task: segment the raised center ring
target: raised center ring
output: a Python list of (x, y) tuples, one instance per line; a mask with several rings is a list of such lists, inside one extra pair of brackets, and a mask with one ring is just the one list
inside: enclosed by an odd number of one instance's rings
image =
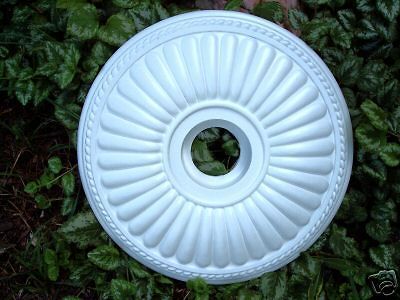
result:
[[(167, 134), (164, 142), (163, 157), (165, 170), (174, 188), (187, 199), (204, 206), (221, 207), (231, 205), (244, 199), (250, 195), (263, 179), (267, 170), (269, 155), (267, 134), (263, 132), (259, 123), (245, 108), (220, 100), (211, 100), (199, 103), (191, 107), (180, 116)], [(190, 152), (192, 142), (198, 133), (209, 127), (221, 127), (230, 131), (237, 139), (241, 148), (241, 155), (232, 171), (222, 176), (213, 177), (205, 174), (198, 170), (192, 161)]]

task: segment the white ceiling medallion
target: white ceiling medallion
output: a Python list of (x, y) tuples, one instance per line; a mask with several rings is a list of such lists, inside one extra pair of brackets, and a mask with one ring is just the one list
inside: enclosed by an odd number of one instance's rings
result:
[[(277, 269), (293, 260), (313, 243), (327, 227), (340, 205), (350, 178), (352, 159), (352, 133), (348, 110), (341, 92), (332, 74), (318, 56), (303, 42), (289, 32), (270, 22), (247, 14), (222, 11), (204, 11), (185, 14), (162, 21), (137, 34), (122, 46), (105, 65), (90, 89), (80, 120), (78, 144), (79, 170), (88, 200), (99, 221), (114, 241), (131, 256), (150, 268), (168, 276), (182, 280), (201, 277), (213, 285), (247, 280)], [(240, 145), (240, 157), (232, 171), (224, 176), (209, 176), (199, 171), (192, 162), (190, 150), (193, 139), (199, 132), (208, 127), (223, 127), (235, 135)]]

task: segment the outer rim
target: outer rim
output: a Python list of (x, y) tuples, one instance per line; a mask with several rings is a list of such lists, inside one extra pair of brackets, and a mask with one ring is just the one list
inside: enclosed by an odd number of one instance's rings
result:
[[(277, 25), (256, 17), (235, 12), (213, 11), (189, 13), (171, 18), (158, 23), (141, 32), (122, 46), (110, 59), (100, 72), (90, 90), (82, 112), (78, 135), (78, 155), (79, 169), (83, 186), (93, 211), (103, 227), (119, 246), (136, 259), (147, 266), (173, 278), (184, 280), (200, 276), (210, 283), (217, 284), (242, 281), (256, 277), (265, 272), (274, 270), (291, 261), (312, 244), (327, 227), (338, 209), (343, 198), (350, 178), (353, 152), (352, 145), (352, 135), (350, 119), (343, 96), (332, 74), (318, 56), (302, 41)], [(87, 159), (90, 158), (90, 149), (84, 145), (90, 142), (91, 126), (94, 118), (93, 109), (97, 104), (95, 98), (96, 93), (102, 93), (106, 87), (104, 81), (105, 76), (113, 72), (112, 68), (126, 54), (128, 50), (141, 43), (151, 43), (153, 39), (158, 39), (169, 30), (173, 30), (182, 25), (181, 22), (192, 26), (203, 25), (208, 22), (221, 24), (225, 22), (227, 26), (231, 26), (248, 32), (253, 31), (273, 39), (300, 57), (315, 73), (325, 85), (328, 95), (336, 109), (341, 135), (341, 168), (339, 172), (340, 180), (330, 203), (312, 229), (296, 247), (265, 264), (256, 268), (245, 269), (237, 272), (221, 274), (217, 272), (213, 273), (188, 272), (169, 264), (165, 261), (158, 261), (149, 256), (129, 241), (113, 223), (102, 205), (95, 186), (90, 164)]]

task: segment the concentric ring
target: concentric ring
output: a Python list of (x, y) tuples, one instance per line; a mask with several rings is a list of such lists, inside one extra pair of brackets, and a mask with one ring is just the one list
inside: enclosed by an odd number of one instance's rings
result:
[[(211, 283), (219, 284), (246, 280), (283, 266), (312, 244), (328, 225), (340, 205), (348, 183), (352, 161), (352, 136), (349, 115), (341, 92), (331, 73), (313, 51), (297, 38), (278, 26), (259, 18), (238, 13), (214, 11), (184, 14), (158, 23), (138, 34), (121, 47), (106, 64), (94, 82), (87, 98), (81, 118), (78, 141), (79, 169), (87, 197), (99, 221), (117, 244), (133, 257), (149, 267), (174, 278), (185, 280), (199, 276)], [(224, 126), (235, 135), (243, 146), (242, 159), (232, 173), (210, 182), (205, 174), (196, 173), (188, 161), (188, 146), (195, 134), (205, 127)]]
[[(163, 158), (163, 164), (169, 181), (176, 190), (188, 200), (204, 206), (215, 207), (225, 207), (246, 199), (258, 186), (265, 176), (269, 155), (267, 136), (257, 120), (250, 115), (240, 106), (225, 101), (215, 100), (208, 100), (193, 105), (182, 113), (182, 118), (177, 118), (176, 122), (171, 127), (171, 133), (165, 135)], [(241, 155), (235, 168), (229, 173), (223, 176), (211, 177), (199, 171), (193, 164), (190, 151), (192, 142), (197, 134), (203, 130), (212, 126), (225, 128), (234, 134), (241, 146)]]

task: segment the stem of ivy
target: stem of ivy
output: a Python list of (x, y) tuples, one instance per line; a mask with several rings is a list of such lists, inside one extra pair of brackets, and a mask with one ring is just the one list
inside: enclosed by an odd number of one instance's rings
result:
[[(67, 171), (56, 177), (52, 180), (46, 183), (46, 184), (47, 185), (51, 184), (55, 182), (64, 176), (64, 175), (69, 173), (77, 167), (76, 163), (74, 166)], [(43, 185), (38, 185), (38, 188), (40, 188), (44, 186), (46, 185)]]

